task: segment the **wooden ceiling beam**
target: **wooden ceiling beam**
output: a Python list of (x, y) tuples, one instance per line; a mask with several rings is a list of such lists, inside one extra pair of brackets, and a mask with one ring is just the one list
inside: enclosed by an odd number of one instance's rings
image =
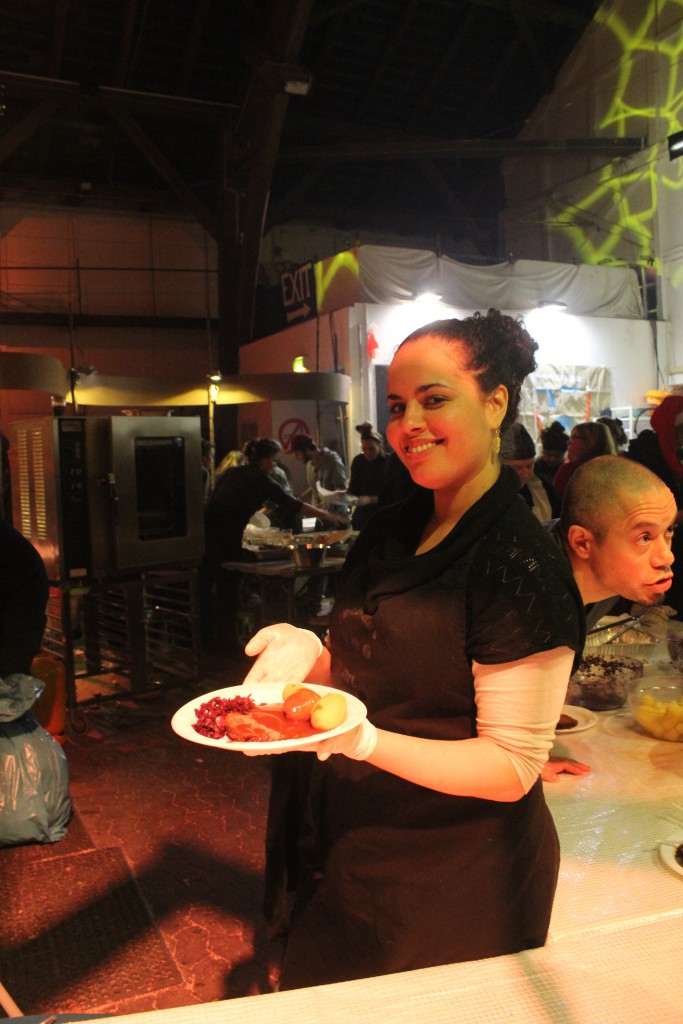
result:
[(66, 97), (50, 96), (39, 103), (21, 120), (8, 129), (0, 138), (0, 164), (9, 158), (46, 125), (49, 125), (58, 112), (65, 105)]
[[(578, 13), (568, 9), (560, 3), (554, 3), (549, 0), (535, 0), (525, 4), (528, 11), (529, 16), (536, 20), (581, 32), (591, 20), (592, 16)], [(508, 13), (510, 8), (509, 0), (466, 0), (471, 6), (486, 8)]]
[(61, 71), (63, 60), (69, 4), (69, 0), (56, 0), (53, 19), (53, 26), (48, 64), (48, 74), (52, 77), (57, 77)]
[(362, 118), (367, 110), (383, 80), (385, 73), (393, 61), (396, 51), (408, 29), (417, 8), (419, 0), (407, 0), (389, 36), (383, 43), (381, 54), (375, 64), (369, 81), (364, 90), (362, 98), (356, 107), (355, 118)]
[(114, 86), (121, 87), (126, 85), (130, 71), (138, 9), (138, 0), (126, 0), (125, 8), (121, 20), (121, 25), (119, 39), (119, 48), (114, 73)]
[[(119, 101), (124, 101), (129, 108), (148, 112), (171, 119), (201, 121), (218, 125), (235, 116), (240, 108), (238, 104), (166, 94), (159, 94), (115, 86), (96, 86), (91, 90), (92, 94)], [(11, 72), (0, 69), (0, 83), (5, 83), (15, 96), (37, 97), (84, 92), (83, 84), (77, 81)]]
[(611, 157), (628, 156), (645, 148), (646, 140), (642, 137), (610, 138), (604, 137), (564, 139), (438, 139), (417, 137), (387, 141), (357, 142), (346, 141), (341, 144), (288, 146), (282, 149), (279, 160), (288, 163), (308, 163), (316, 160), (337, 163), (346, 162), (407, 161), (421, 158), (438, 159), (499, 159), (517, 156), (547, 156), (573, 154), (605, 154)]
[(536, 69), (546, 91), (551, 88), (553, 77), (543, 56), (535, 35), (533, 21), (526, 3), (522, 0), (508, 0), (510, 10), (517, 25), (520, 39), (528, 54), (532, 64)]
[(171, 163), (146, 133), (124, 104), (100, 96), (100, 103), (126, 136), (140, 152), (151, 166), (166, 183), (179, 200), (196, 218), (213, 239), (218, 241), (220, 237), (220, 229), (218, 220), (212, 211), (200, 200), (175, 169)]
[(192, 23), (183, 55), (180, 70), (176, 84), (176, 91), (181, 95), (188, 94), (198, 58), (202, 39), (206, 26), (211, 0), (195, 0)]

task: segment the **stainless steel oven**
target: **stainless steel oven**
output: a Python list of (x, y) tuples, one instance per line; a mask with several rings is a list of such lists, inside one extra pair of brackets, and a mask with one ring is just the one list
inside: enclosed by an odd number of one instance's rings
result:
[(145, 568), (198, 563), (203, 551), (203, 507), (200, 418), (196, 417), (112, 416), (58, 416), (18, 422), (12, 425), (10, 452), (14, 523), (41, 553), (51, 581), (102, 579)]

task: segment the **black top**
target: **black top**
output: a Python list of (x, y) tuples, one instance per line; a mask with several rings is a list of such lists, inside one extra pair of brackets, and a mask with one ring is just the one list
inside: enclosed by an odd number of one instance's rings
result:
[[(300, 908), (289, 937), (280, 987), (323, 983), (504, 954), (545, 942), (559, 863), (557, 838), (539, 780), (521, 800), (511, 803), (450, 796), (420, 787), (365, 763), (334, 757), (313, 769), (310, 828), (302, 847), (306, 852)], [(436, 548), (418, 556), (414, 554), (434, 502), (425, 490), (373, 517), (350, 551), (330, 627), (333, 684), (361, 697), (374, 724), (395, 732), (455, 741), (476, 736), (476, 710), (472, 662), (498, 664), (566, 645), (580, 654), (584, 641), (583, 607), (566, 558), (519, 497), (517, 473), (503, 466), (500, 478)]]
[(32, 658), (40, 651), (46, 620), (45, 612), (49, 594), (49, 584), (41, 556), (29, 541), (5, 520), (0, 518), (0, 620), (0, 679), (14, 673), (29, 674)]
[(228, 469), (221, 477), (206, 507), (205, 524), (206, 558), (212, 561), (237, 561), (243, 558), (242, 539), (244, 530), (253, 514), (268, 501), (278, 506), (296, 512), (302, 508), (302, 501), (288, 493), (274, 480), (256, 465), (248, 464)]

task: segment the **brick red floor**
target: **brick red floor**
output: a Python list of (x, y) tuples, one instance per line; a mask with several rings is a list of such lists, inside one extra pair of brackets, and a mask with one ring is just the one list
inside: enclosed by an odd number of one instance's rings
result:
[(96, 848), (121, 847), (183, 980), (180, 986), (155, 992), (132, 993), (123, 1002), (97, 1007), (82, 1006), (80, 1012), (126, 1013), (198, 1003), (270, 991), (277, 978), (280, 948), (267, 938), (261, 911), (265, 822), (269, 781), (266, 761), (191, 744), (175, 736), (168, 725), (175, 710), (198, 693), (242, 681), (245, 665), (217, 658), (204, 664), (200, 689), (169, 685), (144, 699), (108, 701), (96, 706), (84, 706), (86, 732), (68, 732), (64, 748), (69, 763), (71, 792), (77, 810)]

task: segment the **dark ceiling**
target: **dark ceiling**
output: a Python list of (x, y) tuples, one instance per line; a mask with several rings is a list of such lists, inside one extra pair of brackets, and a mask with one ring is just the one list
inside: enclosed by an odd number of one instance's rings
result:
[[(444, 252), (460, 250), (489, 259), (499, 255), (497, 218), (503, 202), (499, 160), (545, 93), (595, 12), (596, 0), (253, 0), (0, 0), (0, 189), (6, 198), (163, 211), (183, 203), (218, 234), (229, 203), (253, 203), (238, 223), (263, 227), (303, 220), (322, 221), (362, 241), (365, 232), (432, 237)], [(309, 95), (285, 92), (283, 87), (298, 90), (310, 75)]]

